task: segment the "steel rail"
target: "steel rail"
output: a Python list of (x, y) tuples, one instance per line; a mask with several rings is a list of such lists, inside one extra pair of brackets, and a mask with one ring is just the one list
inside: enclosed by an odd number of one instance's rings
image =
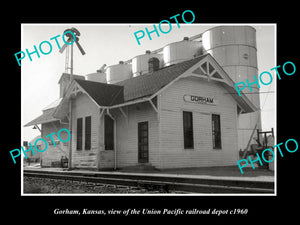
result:
[(118, 185), (134, 187), (143, 187), (147, 189), (164, 190), (164, 192), (175, 191), (182, 191), (192, 193), (241, 193), (245, 194), (250, 193), (274, 193), (274, 182), (267, 182), (232, 180), (226, 180), (196, 179), (177, 177), (172, 177), (133, 175), (124, 174), (126, 175), (109, 173), (103, 174), (92, 173), (90, 174), (64, 172), (42, 171), (28, 171), (24, 170), (24, 177), (32, 177), (65, 180), (69, 180), (90, 183), (96, 183), (114, 185)]

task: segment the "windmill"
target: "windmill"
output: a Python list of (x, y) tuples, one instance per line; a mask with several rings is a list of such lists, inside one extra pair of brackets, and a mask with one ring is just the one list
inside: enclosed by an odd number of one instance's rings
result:
[[(65, 71), (67, 74), (69, 69), (70, 70), (70, 74), (73, 75), (73, 44), (68, 45), (65, 43), (58, 52), (63, 53), (66, 48), (65, 70)], [(79, 43), (79, 39), (80, 33), (76, 28), (72, 27), (73, 28), (66, 29), (64, 32), (65, 36), (69, 37), (68, 38), (66, 42), (71, 43), (73, 43), (74, 41), (74, 37), (70, 32), (66, 33), (67, 31), (71, 31), (75, 36), (75, 42), (76, 44), (82, 55), (85, 55), (85, 52), (82, 47)], [(70, 61), (69, 57), (71, 53), (71, 59)]]
[[(73, 51), (74, 35), (75, 37), (75, 42), (82, 55), (85, 55), (85, 52), (82, 47), (79, 43), (79, 39), (80, 33), (76, 28), (72, 27), (73, 28), (67, 29), (65, 30), (63, 34), (64, 35), (68, 38), (66, 42), (69, 43), (73, 43), (71, 44), (64, 44), (58, 52), (63, 53), (66, 48), (65, 72), (68, 73), (69, 68), (70, 70), (70, 81), (69, 85), (71, 85), (73, 78)], [(69, 114), (68, 118), (69, 122), (69, 131), (72, 132), (72, 98), (70, 98), (69, 105)], [(73, 145), (69, 144), (69, 169), (72, 164), (72, 146)], [(71, 60), (69, 60), (69, 56), (71, 53)]]

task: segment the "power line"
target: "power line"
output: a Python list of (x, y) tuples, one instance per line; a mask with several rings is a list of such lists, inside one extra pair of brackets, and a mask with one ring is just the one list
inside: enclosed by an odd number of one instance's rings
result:
[[(266, 102), (268, 95), (267, 93), (267, 95), (264, 102), (263, 106), (261, 108), (261, 112)], [(269, 91), (271, 87), (272, 86), (269, 86)]]

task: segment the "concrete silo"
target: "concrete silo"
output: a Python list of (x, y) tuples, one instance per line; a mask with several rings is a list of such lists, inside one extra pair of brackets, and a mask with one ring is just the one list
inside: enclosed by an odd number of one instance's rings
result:
[(153, 58), (153, 57), (158, 59), (160, 63), (159, 64), (159, 68), (163, 67), (163, 54), (151, 53), (148, 49), (145, 54), (136, 56), (132, 60), (132, 69), (133, 77), (134, 77), (148, 73), (149, 73), (149, 59)]
[[(202, 41), (204, 52), (210, 53), (228, 74), (235, 83), (243, 81), (245, 83), (247, 78), (250, 83), (255, 82), (254, 75), (258, 79), (257, 57), (256, 38), (256, 30), (250, 26), (218, 26), (204, 32), (202, 36)], [(248, 90), (243, 91), (246, 95), (258, 109), (256, 112), (243, 114), (239, 114), (238, 119), (238, 131), (239, 149), (245, 149), (251, 137), (253, 129), (261, 129), (259, 89), (256, 84), (252, 84), (253, 93)]]
[(122, 61), (120, 61), (119, 64), (111, 65), (106, 68), (106, 80), (108, 84), (114, 84), (121, 81), (128, 79), (132, 77), (132, 65), (130, 64), (125, 63)]
[(104, 71), (104, 66), (105, 68), (106, 64), (104, 64), (101, 69), (97, 70), (96, 73), (91, 73), (86, 75), (86, 80), (91, 81), (103, 83), (107, 83), (106, 78), (106, 73)]
[(187, 60), (191, 59), (202, 54), (202, 47), (201, 42), (197, 41), (192, 41), (188, 39), (190, 38), (185, 37), (182, 41), (170, 43), (163, 48), (163, 52), (164, 66), (168, 66), (174, 64)]

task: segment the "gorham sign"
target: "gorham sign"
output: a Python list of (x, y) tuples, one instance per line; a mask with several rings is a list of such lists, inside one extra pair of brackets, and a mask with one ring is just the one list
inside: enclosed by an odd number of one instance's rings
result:
[(217, 104), (217, 100), (216, 100), (212, 97), (201, 96), (189, 95), (184, 95), (183, 97), (184, 101), (192, 103), (200, 104), (204, 104), (215, 105)]

